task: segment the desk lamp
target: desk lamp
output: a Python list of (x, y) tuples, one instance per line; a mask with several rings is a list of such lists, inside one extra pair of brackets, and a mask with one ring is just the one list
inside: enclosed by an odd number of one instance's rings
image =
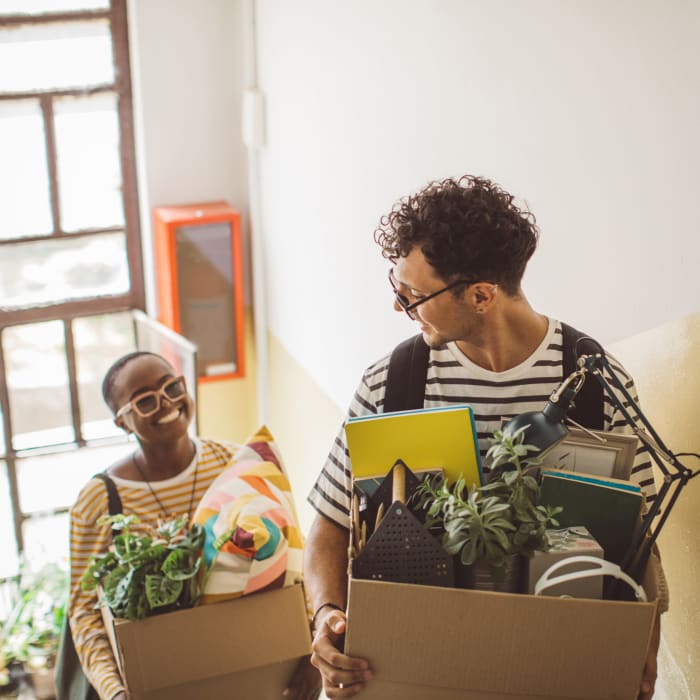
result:
[[(579, 339), (593, 345), (596, 352), (580, 355), (577, 360), (577, 368), (554, 390), (542, 411), (527, 412), (516, 416), (504, 426), (504, 431), (512, 432), (526, 425), (525, 442), (538, 447), (542, 453), (557, 444), (568, 434), (569, 430), (565, 423), (568, 410), (586, 380), (591, 376), (601, 384), (604, 392), (620, 412), (639, 439), (642, 446), (663, 474), (663, 482), (655, 499), (646, 513), (621, 564), (621, 569), (628, 573), (640, 583), (652, 548), (684, 486), (700, 472), (689, 469), (678, 460), (678, 456), (700, 457), (697, 453), (672, 453), (665, 445), (613, 369), (600, 345), (589, 337)], [(619, 397), (614, 388), (624, 397), (624, 403)]]

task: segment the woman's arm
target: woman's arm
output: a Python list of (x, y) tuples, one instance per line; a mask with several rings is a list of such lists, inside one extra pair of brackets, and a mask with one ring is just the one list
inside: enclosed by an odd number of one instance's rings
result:
[(82, 492), (70, 514), (70, 542), (71, 576), (68, 615), (75, 648), (86, 675), (102, 699), (110, 700), (125, 690), (106, 633), (100, 610), (96, 609), (97, 595), (95, 591), (82, 591), (81, 580), (87, 567), (90, 556), (104, 553), (111, 545), (111, 533), (108, 526), (97, 526), (96, 519), (102, 514), (107, 513), (107, 498), (104, 486), (101, 482), (90, 482)]

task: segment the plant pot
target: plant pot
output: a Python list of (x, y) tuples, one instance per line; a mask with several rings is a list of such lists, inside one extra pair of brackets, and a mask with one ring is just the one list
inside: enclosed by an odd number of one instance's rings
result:
[(488, 564), (483, 562), (477, 562), (471, 565), (464, 565), (461, 561), (459, 555), (455, 557), (454, 571), (455, 575), (455, 587), (487, 591), (493, 591), (507, 593), (522, 593), (524, 589), (525, 560), (521, 555), (513, 554), (508, 557), (505, 574), (502, 580), (496, 580), (492, 571)]

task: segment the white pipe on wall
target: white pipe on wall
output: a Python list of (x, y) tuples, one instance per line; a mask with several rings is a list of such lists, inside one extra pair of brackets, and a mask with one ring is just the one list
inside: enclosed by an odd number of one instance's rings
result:
[(244, 75), (245, 92), (243, 102), (242, 129), (243, 140), (248, 150), (248, 178), (251, 252), (252, 262), (253, 317), (254, 321), (257, 376), (257, 394), (258, 420), (260, 424), (268, 423), (268, 362), (267, 317), (265, 286), (264, 241), (260, 200), (259, 151), (265, 144), (264, 97), (257, 85), (257, 56), (256, 39), (255, 0), (245, 0), (243, 7)]

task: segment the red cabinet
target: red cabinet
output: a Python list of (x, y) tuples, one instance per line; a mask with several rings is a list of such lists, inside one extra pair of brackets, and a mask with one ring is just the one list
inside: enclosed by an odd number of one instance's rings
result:
[(244, 320), (240, 220), (240, 213), (224, 202), (210, 202), (198, 204), (154, 208), (154, 224), (156, 272), (159, 312), (159, 320), (197, 345), (197, 373), (200, 381), (244, 376)]

